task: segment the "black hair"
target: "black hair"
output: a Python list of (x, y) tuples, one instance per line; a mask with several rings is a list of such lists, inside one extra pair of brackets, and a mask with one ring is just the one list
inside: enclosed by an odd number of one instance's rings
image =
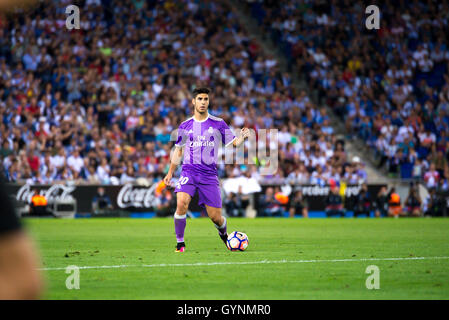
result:
[(205, 87), (198, 87), (193, 90), (193, 98), (197, 98), (195, 97), (199, 94), (209, 94), (211, 90), (209, 88)]

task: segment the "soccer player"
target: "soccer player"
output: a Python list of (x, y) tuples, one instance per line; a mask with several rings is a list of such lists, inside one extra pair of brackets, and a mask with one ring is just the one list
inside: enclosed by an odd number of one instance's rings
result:
[(248, 128), (241, 129), (239, 136), (235, 136), (223, 119), (213, 116), (208, 113), (210, 89), (202, 87), (194, 89), (192, 102), (194, 109), (194, 115), (180, 124), (178, 131), (178, 135), (169, 170), (163, 181), (169, 187), (174, 172), (182, 157), (183, 161), (181, 175), (175, 187), (175, 192), (177, 196), (177, 207), (174, 217), (175, 232), (177, 241), (176, 252), (185, 252), (184, 232), (186, 225), (186, 215), (190, 201), (197, 191), (199, 195), (199, 205), (206, 210), (209, 217), (215, 225), (222, 240), (226, 244), (227, 236), (227, 225), (226, 218), (222, 216), (221, 211), (222, 203), (217, 172), (217, 165), (218, 149), (222, 143), (226, 147), (232, 145), (236, 147), (241, 145), (250, 132)]

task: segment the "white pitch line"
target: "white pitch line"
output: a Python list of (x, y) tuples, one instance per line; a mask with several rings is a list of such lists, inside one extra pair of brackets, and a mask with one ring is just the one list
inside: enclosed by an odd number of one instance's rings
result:
[[(148, 268), (165, 267), (177, 267), (200, 266), (229, 265), (263, 264), (272, 264), (295, 263), (314, 263), (325, 262), (329, 263), (338, 262), (352, 262), (375, 261), (393, 261), (416, 260), (430, 260), (449, 259), (449, 257), (443, 257), (414, 257), (392, 258), (371, 258), (349, 259), (316, 260), (281, 260), (273, 261), (263, 260), (259, 261), (235, 262), (206, 262), (179, 264), (160, 264), (138, 265), (122, 265), (100, 266), (80, 266), (79, 269), (108, 269), (117, 268), (140, 267)], [(37, 269), (42, 271), (65, 270), (67, 267), (58, 267), (54, 268), (43, 268)]]

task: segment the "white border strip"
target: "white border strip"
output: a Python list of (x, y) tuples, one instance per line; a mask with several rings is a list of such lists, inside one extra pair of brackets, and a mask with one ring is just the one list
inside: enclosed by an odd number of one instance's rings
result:
[[(179, 264), (160, 264), (138, 265), (122, 265), (100, 266), (80, 266), (79, 269), (109, 269), (118, 268), (141, 267), (147, 268), (168, 267), (177, 267), (200, 266), (230, 265), (237, 265), (260, 264), (273, 264), (296, 263), (315, 263), (324, 262), (328, 263), (339, 262), (353, 262), (376, 261), (396, 261), (419, 260), (434, 260), (449, 259), (449, 257), (442, 256), (444, 257), (414, 257), (392, 258), (371, 258), (349, 259), (316, 260), (284, 260), (270, 261), (266, 260), (256, 261), (238, 262), (240, 261), (232, 262), (206, 262)], [(45, 271), (64, 270), (67, 268), (65, 267), (57, 267), (53, 268), (41, 268), (37, 270)]]

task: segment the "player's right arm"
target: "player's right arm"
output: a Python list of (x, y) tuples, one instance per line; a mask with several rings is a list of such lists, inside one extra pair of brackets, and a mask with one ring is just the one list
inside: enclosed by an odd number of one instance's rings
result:
[(171, 161), (167, 175), (164, 177), (163, 181), (166, 186), (171, 186), (171, 181), (173, 174), (180, 163), (182, 158), (184, 149), (186, 144), (186, 141), (188, 137), (185, 125), (186, 122), (182, 122), (177, 131), (177, 139), (175, 144), (175, 148), (172, 153), (170, 161)]
[(173, 174), (177, 167), (180, 163), (183, 155), (183, 150), (184, 148), (179, 146), (175, 146), (175, 149), (173, 153), (172, 153), (170, 166), (167, 174), (162, 181), (166, 184), (164, 185), (170, 186), (171, 181)]

